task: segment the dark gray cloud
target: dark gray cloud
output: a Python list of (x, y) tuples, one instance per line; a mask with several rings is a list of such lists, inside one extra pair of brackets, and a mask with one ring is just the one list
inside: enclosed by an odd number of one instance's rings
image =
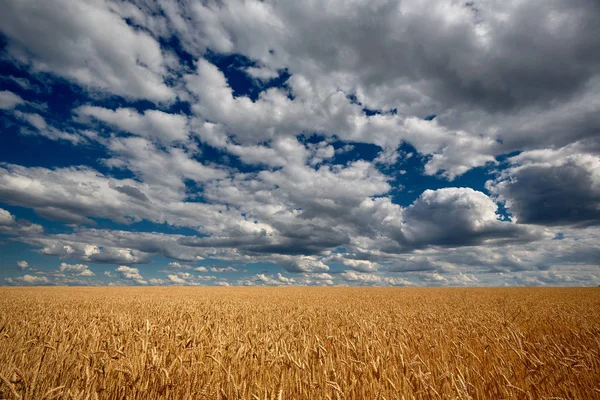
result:
[(149, 200), (147, 196), (140, 190), (139, 189), (132, 186), (127, 185), (119, 186), (115, 185), (114, 188), (117, 191), (125, 194), (136, 199), (144, 202), (148, 202)]
[(545, 225), (586, 224), (600, 224), (600, 190), (595, 190), (593, 178), (590, 171), (581, 166), (573, 164), (566, 165), (549, 167), (535, 166), (522, 168), (512, 176), (513, 182), (504, 186), (501, 192), (504, 199), (509, 199), (509, 210), (517, 217), (519, 222)]
[(542, 238), (545, 234), (531, 226), (521, 225), (499, 220), (497, 212), (498, 205), (485, 194), (469, 188), (445, 188), (434, 191), (427, 190), (410, 206), (404, 212), (404, 226), (399, 242), (408, 246), (420, 247), (433, 245), (446, 246), (467, 246), (497, 241), (529, 241)]
[(413, 272), (432, 272), (440, 270), (440, 265), (433, 261), (425, 257), (409, 257), (411, 258), (397, 260), (392, 262), (388, 267), (388, 271), (393, 272), (400, 272), (404, 273)]
[(516, 218), (519, 223), (524, 223), (553, 226), (568, 225), (596, 225), (600, 223), (600, 157), (593, 153), (577, 153), (579, 145), (555, 150), (525, 152), (511, 159), (514, 165), (502, 172), (500, 178), (487, 184), (491, 190)]

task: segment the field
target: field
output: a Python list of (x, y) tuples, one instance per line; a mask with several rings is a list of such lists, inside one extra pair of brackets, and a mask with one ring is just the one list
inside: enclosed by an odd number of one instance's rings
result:
[(534, 289), (528, 288), (482, 289), (304, 288), (0, 288), (0, 399), (391, 399), (539, 399), (543, 398), (588, 399), (600, 398), (600, 289)]

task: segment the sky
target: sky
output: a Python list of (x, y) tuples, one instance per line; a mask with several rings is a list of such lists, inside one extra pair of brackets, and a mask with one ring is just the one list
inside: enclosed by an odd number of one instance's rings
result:
[(600, 3), (595, 0), (435, 0), (216, 1), (208, 0), (3, 0), (0, 16), (0, 285), (261, 285), (484, 286), (598, 286), (600, 282)]

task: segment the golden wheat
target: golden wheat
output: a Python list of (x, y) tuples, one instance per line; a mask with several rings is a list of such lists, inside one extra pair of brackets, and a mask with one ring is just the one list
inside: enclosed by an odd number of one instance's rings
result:
[(547, 398), (586, 399), (600, 398), (600, 289), (387, 289), (361, 288), (178, 288), (0, 288), (0, 398), (5, 399), (322, 399), (532, 399)]

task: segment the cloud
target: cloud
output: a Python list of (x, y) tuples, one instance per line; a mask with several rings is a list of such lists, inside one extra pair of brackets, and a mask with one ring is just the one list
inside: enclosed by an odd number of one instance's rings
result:
[(211, 267), (210, 270), (211, 272), (218, 273), (238, 272), (244, 272), (239, 269), (234, 267), (228, 266), (226, 267)]
[[(19, 261), (18, 265), (23, 270), (27, 269), (30, 273), (20, 277), (5, 279), (8, 284), (33, 284), (56, 285), (96, 285), (100, 283), (92, 278), (96, 276), (87, 265), (79, 264), (73, 264), (61, 263), (59, 267), (55, 269), (38, 269), (31, 266), (25, 261)], [(111, 275), (105, 272), (106, 277)]]
[(103, 1), (90, 3), (71, 0), (61, 0), (55, 4), (15, 1), (11, 0), (4, 4), (2, 16), (0, 18), (0, 28), (8, 40), (7, 51), (15, 58), (25, 63), (30, 63), (35, 71), (50, 72), (72, 80), (93, 90), (97, 90), (132, 98), (147, 98), (157, 101), (166, 101), (173, 98), (175, 92), (163, 82), (169, 73), (160, 46), (154, 38), (142, 30), (135, 30), (116, 14), (110, 10), (107, 3)]
[(119, 192), (127, 195), (135, 199), (145, 202), (149, 202), (149, 200), (147, 196), (139, 189), (135, 187), (127, 185), (120, 186), (116, 185), (110, 186), (115, 190)]
[(579, 266), (575, 269), (568, 266), (558, 266), (549, 271), (542, 271), (538, 273), (525, 272), (516, 274), (509, 279), (511, 284), (526, 286), (596, 286), (600, 285), (600, 275), (597, 265), (589, 265), (587, 266)]
[(75, 258), (82, 261), (94, 263), (117, 264), (121, 263), (126, 264), (133, 264), (146, 263), (150, 261), (149, 254), (135, 249), (107, 246), (100, 246), (79, 241), (58, 240), (51, 238), (29, 238), (24, 241), (36, 245), (41, 246), (40, 253), (61, 258)]
[(91, 221), (86, 217), (101, 217), (126, 222), (127, 218), (123, 213), (120, 204), (128, 204), (124, 209), (136, 208), (136, 204), (131, 202), (130, 197), (119, 193), (111, 188), (109, 184), (110, 180), (93, 170), (85, 167), (52, 170), (43, 168), (29, 168), (13, 165), (6, 165), (5, 168), (0, 167), (0, 179), (1, 185), (0, 196), (4, 201), (34, 208), (46, 216), (69, 222), (86, 223)]
[[(267, 218), (268, 224), (237, 220), (237, 229), (204, 227), (211, 235), (203, 237), (91, 229), (81, 229), (75, 234), (62, 234), (28, 238), (27, 242), (42, 247), (41, 253), (63, 257), (75, 257), (85, 262), (146, 263), (152, 254), (190, 261), (211, 257), (230, 261), (265, 262), (279, 265), (291, 273), (329, 272), (328, 262), (338, 262), (355, 270), (369, 272), (380, 270), (381, 265), (374, 260), (351, 257), (327, 258), (328, 253), (344, 243), (348, 247), (359, 246), (365, 251), (382, 251), (388, 254), (405, 253), (430, 246), (469, 246), (480, 244), (527, 242), (544, 238), (553, 234), (531, 226), (499, 220), (496, 204), (483, 193), (464, 188), (447, 188), (436, 191), (427, 191), (412, 205), (405, 209), (391, 204), (388, 199), (369, 200), (356, 205), (352, 214), (348, 213), (352, 208), (336, 213), (337, 207), (322, 211), (306, 218), (297, 213), (264, 214), (260, 218)], [(178, 262), (171, 262), (170, 268), (192, 268)], [(336, 230), (331, 230), (330, 225), (337, 225)], [(332, 234), (344, 239), (336, 240)], [(251, 196), (245, 196), (246, 200), (250, 202)], [(305, 212), (311, 209), (305, 205)]]
[(20, 219), (18, 220), (8, 211), (0, 207), (0, 234), (10, 235), (17, 236), (26, 236), (39, 234), (43, 232), (43, 227), (40, 225), (32, 223), (29, 221)]
[(20, 118), (24, 119), (26, 121), (31, 125), (37, 129), (41, 131), (46, 129), (48, 126), (44, 118), (38, 114), (30, 113), (24, 113), (17, 111), (15, 111), (15, 115)]
[(335, 261), (339, 261), (344, 265), (355, 271), (364, 272), (374, 272), (380, 269), (380, 265), (378, 263), (368, 260), (364, 260), (352, 259), (340, 257), (333, 257), (328, 260)]
[(478, 281), (466, 282), (471, 285), (492, 285), (497, 286), (503, 283), (512, 285), (521, 284), (512, 279), (517, 276), (526, 276), (533, 278), (545, 271), (558, 271), (573, 278), (598, 273), (600, 267), (597, 261), (600, 256), (600, 246), (596, 243), (600, 237), (600, 233), (597, 227), (582, 228), (555, 228), (553, 237), (548, 237), (532, 242), (489, 243), (484, 245), (455, 247), (432, 247), (416, 250), (410, 254), (386, 255), (370, 255), (383, 265), (382, 271), (389, 271), (390, 276), (401, 274), (403, 278), (426, 285), (433, 284), (438, 279), (443, 284), (461, 284), (456, 280), (463, 273), (462, 280), (475, 277)]
[(170, 262), (169, 264), (168, 262), (168, 267), (174, 269), (184, 269), (188, 270), (193, 268), (192, 267), (188, 265), (179, 263), (180, 262)]
[(247, 73), (254, 78), (263, 81), (267, 81), (271, 79), (275, 78), (279, 76), (279, 74), (277, 71), (266, 68), (249, 67), (245, 69), (246, 74)]
[(117, 129), (154, 140), (168, 144), (174, 141), (187, 141), (188, 135), (187, 118), (182, 115), (166, 113), (158, 110), (147, 110), (140, 114), (135, 109), (121, 108), (114, 110), (93, 106), (83, 106), (74, 110), (80, 122), (85, 122), (91, 119), (103, 122)]
[(449, 275), (443, 275), (433, 272), (435, 273), (425, 274), (421, 275), (422, 281), (426, 284), (435, 286), (439, 285), (448, 286), (474, 286), (479, 284), (478, 278), (471, 274), (465, 274), (461, 272), (457, 274)]
[(17, 261), (17, 266), (22, 269), (27, 269), (29, 267), (29, 263), (26, 261)]
[(312, 256), (289, 256), (283, 255), (281, 256), (274, 257), (273, 261), (282, 266), (286, 271), (295, 273), (302, 272), (309, 272), (314, 273), (327, 272), (330, 268), (321, 260), (316, 257)]
[[(394, 163), (398, 157), (396, 150), (403, 141), (412, 145), (418, 152), (433, 156), (424, 168), (427, 175), (439, 174), (451, 180), (472, 168), (495, 162), (494, 154), (502, 151), (496, 138), (476, 136), (460, 129), (451, 129), (433, 121), (412, 116), (404, 117), (395, 113), (365, 114), (363, 107), (352, 102), (345, 93), (333, 88), (330, 93), (320, 93), (304, 79), (292, 77), (289, 81), (294, 100), (282, 89), (271, 88), (261, 94), (255, 102), (244, 96), (234, 97), (223, 73), (208, 61), (202, 60), (198, 64), (196, 74), (186, 75), (187, 88), (196, 96), (193, 109), (197, 115), (214, 122), (194, 124), (201, 139), (212, 146), (226, 150), (240, 157), (242, 161), (250, 164), (285, 165), (287, 160), (279, 155), (282, 145), (289, 144), (293, 145), (293, 141), (283, 139), (283, 135), (298, 135), (308, 131), (315, 131), (325, 136), (335, 136), (345, 141), (369, 143), (381, 146), (382, 150), (376, 161), (382, 163)], [(334, 149), (325, 142), (311, 154), (311, 165), (315, 165), (334, 155)], [(271, 144), (270, 148), (259, 145), (265, 141)], [(232, 139), (236, 139), (241, 145), (232, 143)]]
[(68, 273), (81, 276), (91, 277), (96, 275), (91, 271), (87, 265), (83, 264), (74, 264), (60, 263), (59, 271)]
[(126, 266), (120, 266), (114, 270), (118, 273), (122, 279), (132, 281), (141, 285), (145, 285), (148, 283), (142, 276), (137, 268), (130, 267)]
[(87, 141), (85, 137), (77, 133), (66, 132), (48, 124), (42, 116), (36, 113), (25, 113), (18, 111), (14, 111), (13, 114), (18, 118), (26, 122), (35, 129), (31, 129), (28, 127), (21, 127), (21, 134), (26, 135), (39, 135), (55, 141), (63, 140), (69, 142), (74, 145), (85, 143)]
[(424, 191), (416, 201), (404, 211), (404, 225), (399, 242), (418, 247), (428, 245), (457, 246), (474, 245), (492, 241), (517, 240), (526, 241), (538, 239), (544, 237), (545, 233), (535, 227), (519, 225), (511, 222), (499, 220), (497, 212), (498, 206), (493, 200), (483, 193), (469, 188), (445, 188)]
[[(185, 3), (155, 3), (78, 5), (81, 22), (53, 12), (35, 14), (39, 6), (10, 5), (4, 24), (14, 52), (23, 47), (53, 63), (80, 65), (102, 48), (109, 38), (99, 35), (101, 26), (115, 26), (113, 34), (129, 39), (119, 42), (128, 51), (106, 50), (112, 56), (82, 67), (82, 75), (104, 78), (114, 69), (88, 66), (116, 64), (129, 85), (113, 85), (129, 93), (140, 92), (132, 83), (149, 85), (153, 80), (132, 72), (146, 69), (161, 82), (171, 49), (161, 47), (151, 36), (124, 23), (126, 18), (158, 38), (177, 37), (185, 49), (198, 59), (208, 48), (218, 52), (244, 54), (257, 66), (244, 68), (251, 74), (266, 77), (285, 67), (291, 75), (288, 85), (295, 97), (289, 100), (286, 91), (273, 88), (263, 93), (257, 103), (245, 98), (233, 98), (223, 75), (206, 61), (199, 59), (196, 74), (187, 74), (187, 87), (201, 97), (195, 109), (204, 117), (219, 124), (242, 144), (261, 143), (283, 134), (311, 131), (338, 135), (345, 140), (372, 143), (394, 150), (402, 140), (410, 142), (420, 153), (433, 155), (425, 172), (432, 174), (443, 173), (449, 180), (473, 167), (492, 162), (495, 155), (512, 151), (521, 142), (565, 140), (566, 134), (548, 135), (542, 125), (559, 132), (574, 131), (591, 136), (597, 111), (598, 58), (590, 55), (599, 43), (593, 34), (598, 8), (587, 1), (566, 4), (558, 1), (546, 2), (540, 15), (538, 2), (523, 3), (516, 2), (456, 3), (444, 7), (432, 2), (425, 11), (417, 1), (372, 3), (359, 0), (352, 10), (342, 10), (331, 0), (320, 10), (302, 2), (293, 5), (233, 1), (221, 4)], [(94, 46), (75, 52), (76, 42), (60, 47), (33, 43), (32, 35), (18, 20), (30, 15), (45, 15), (48, 23), (34, 25), (52, 32), (53, 43), (62, 43), (67, 26), (86, 35)], [(423, 124), (447, 134), (423, 138), (414, 130), (416, 121), (433, 112), (439, 117)], [(379, 110), (396, 110), (396, 114), (364, 116), (363, 107)], [(142, 62), (134, 64), (136, 53)], [(389, 69), (391, 63), (401, 67)]]
[(29, 263), (26, 261), (18, 261), (17, 264), (19, 268), (23, 270), (28, 268), (29, 267)]
[(198, 183), (203, 183), (215, 179), (224, 178), (229, 174), (224, 170), (205, 165), (195, 159), (193, 150), (186, 150), (176, 147), (172, 147), (164, 151), (145, 139), (137, 137), (115, 138), (108, 143), (108, 148), (114, 156), (104, 161), (107, 166), (117, 169), (128, 169), (144, 180), (148, 185), (159, 184), (176, 191), (185, 191), (185, 180), (191, 180)]
[(39, 134), (40, 135), (55, 141), (62, 140), (70, 142), (73, 144), (79, 144), (85, 142), (85, 138), (77, 134), (66, 132), (49, 125), (43, 117), (36, 113), (26, 113), (19, 111), (14, 111), (13, 114), (18, 118), (24, 121), (35, 129), (34, 132), (28, 128), (21, 128), (21, 133), (27, 135)]
[(16, 83), (19, 87), (27, 91), (30, 91), (39, 94), (45, 90), (43, 88), (26, 78), (22, 77), (6, 76), (1, 79), (12, 82)]
[(238, 284), (248, 286), (287, 286), (295, 284), (296, 280), (293, 278), (289, 278), (284, 276), (280, 273), (273, 275), (269, 276), (261, 273), (247, 279), (239, 281)]
[(14, 278), (11, 282), (18, 283), (16, 284), (37, 285), (42, 285), (50, 283), (49, 279), (47, 277), (41, 276), (37, 276), (26, 274), (25, 276), (19, 277)]
[(155, 233), (149, 233), (99, 229), (88, 229), (80, 228), (75, 233), (40, 236), (32, 236), (21, 239), (39, 248), (41, 253), (63, 258), (72, 257), (84, 262), (99, 263), (132, 264), (148, 263), (151, 255), (160, 255), (168, 258), (186, 261), (196, 261), (202, 259), (205, 252), (195, 248), (185, 247), (178, 243), (184, 236)]
[(382, 194), (390, 190), (387, 178), (370, 163), (359, 161), (343, 166), (322, 166), (317, 169), (301, 164), (293, 163), (278, 171), (262, 171), (257, 174), (241, 174), (231, 179), (210, 182), (205, 187), (203, 197), (211, 202), (227, 204), (230, 209), (237, 209), (244, 218), (236, 217), (235, 225), (215, 230), (212, 237), (182, 239), (181, 244), (198, 247), (235, 247), (247, 253), (275, 253), (283, 255), (313, 255), (341, 245), (348, 244), (350, 235), (355, 231), (368, 228), (369, 219), (373, 218), (373, 210), (366, 210), (357, 215), (358, 209), (371, 196)]
[(168, 274), (165, 283), (169, 284), (180, 285), (192, 286), (207, 285), (214, 285), (216, 277), (211, 275), (197, 275), (187, 272), (178, 272), (174, 274)]
[(25, 103), (23, 99), (19, 96), (12, 92), (4, 90), (5, 91), (0, 91), (0, 109), (5, 110), (9, 110), (13, 109), (17, 105)]
[[(593, 21), (599, 10), (589, 2), (565, 5), (559, 2), (544, 3), (545, 7), (540, 16), (537, 2), (492, 2), (472, 4), (457, 3), (450, 5), (429, 2), (427, 7), (418, 1), (384, 2), (374, 5), (368, 2), (357, 2), (353, 11), (341, 11), (332, 0), (319, 10), (304, 3), (274, 5), (265, 9), (274, 21), (281, 21), (289, 34), (269, 38), (260, 46), (246, 46), (247, 41), (260, 38), (258, 26), (252, 25), (247, 29), (249, 35), (233, 44), (234, 49), (250, 55), (264, 63), (288, 62), (294, 72), (312, 76), (322, 73), (324, 80), (334, 77), (332, 85), (341, 84), (344, 72), (351, 73), (360, 84), (359, 99), (379, 105), (373, 98), (382, 98), (380, 91), (384, 91), (384, 99), (403, 96), (410, 99), (411, 82), (416, 82), (417, 90), (428, 90), (430, 98), (458, 102), (496, 109), (515, 108), (544, 98), (547, 94), (568, 96), (595, 73), (594, 68), (599, 60), (581, 55), (576, 51), (592, 48), (598, 41), (586, 38), (586, 29), (595, 29)], [(242, 9), (232, 5), (220, 7), (219, 12), (226, 15)], [(235, 31), (236, 27), (224, 19), (224, 33)], [(560, 66), (556, 59), (574, 62), (568, 67)], [(562, 78), (561, 84), (557, 89), (547, 83)], [(566, 33), (562, 28), (576, 23), (578, 27)], [(541, 74), (532, 74), (548, 64), (553, 65)], [(306, 21), (320, 21), (317, 28)], [(274, 54), (267, 53), (265, 47), (275, 49)], [(558, 11), (564, 18), (551, 18)], [(389, 69), (391, 63), (398, 64), (399, 68)], [(494, 49), (493, 55), (489, 57), (489, 49)], [(530, 85), (519, 85), (526, 80)]]
[(202, 140), (215, 147), (224, 147), (235, 153), (243, 151), (243, 147), (233, 146), (224, 131), (230, 133), (233, 139), (242, 146), (256, 145), (285, 136), (295, 136), (307, 131), (317, 132), (327, 136), (337, 135), (344, 140), (371, 143), (387, 148), (395, 149), (402, 142), (402, 136), (397, 135), (403, 120), (399, 115), (387, 114), (367, 116), (361, 106), (352, 103), (344, 92), (331, 87), (330, 92), (316, 92), (316, 88), (304, 79), (292, 77), (289, 81), (295, 99), (290, 99), (287, 91), (280, 88), (271, 88), (261, 93), (257, 101), (253, 101), (246, 96), (235, 97), (224, 75), (216, 66), (202, 59), (197, 62), (196, 72), (185, 76), (186, 86), (193, 98), (192, 109), (196, 115), (210, 121), (212, 129), (197, 131)]
[(600, 223), (600, 159), (597, 153), (581, 152), (578, 143), (557, 150), (547, 149), (524, 152), (509, 159), (510, 166), (496, 179), (487, 183), (490, 190), (507, 208), (519, 223), (525, 223), (554, 226), (569, 225), (596, 225)]
[(339, 274), (342, 279), (347, 282), (355, 284), (364, 285), (389, 286), (411, 286), (414, 284), (407, 280), (399, 277), (390, 277), (382, 276), (371, 273), (360, 272), (352, 271), (345, 271)]
[[(599, 29), (594, 22), (600, 11), (592, 2), (500, 2), (439, 4), (431, 1), (426, 8), (418, 1), (372, 3), (365, 1), (355, 2), (353, 10), (341, 10), (333, 0), (318, 9), (302, 1), (292, 5), (234, 1), (219, 5), (180, 4), (165, 11), (166, 23), (177, 32), (187, 50), (194, 54), (202, 54), (205, 48), (243, 54), (268, 71), (286, 68), (292, 76), (287, 82), (296, 98), (288, 104), (286, 97), (267, 92), (256, 104), (244, 98), (231, 99), (218, 72), (200, 63), (198, 73), (203, 83), (196, 87), (201, 94), (212, 84), (214, 100), (198, 106), (197, 111), (212, 121), (223, 121), (241, 141), (242, 132), (258, 128), (250, 137), (266, 141), (265, 132), (291, 131), (300, 120), (312, 121), (311, 131), (338, 132), (346, 140), (358, 140), (394, 148), (404, 138), (422, 153), (434, 155), (426, 172), (432, 174), (440, 172), (450, 179), (473, 167), (493, 161), (494, 156), (543, 142), (547, 145), (563, 144), (568, 138), (594, 135), (598, 111), (599, 57), (591, 56), (599, 41), (588, 32)], [(322, 115), (338, 116), (336, 107), (346, 95), (353, 95), (362, 106), (378, 110), (396, 110), (399, 116), (410, 116), (404, 121), (419, 121), (418, 116), (438, 115), (433, 125), (452, 134), (428, 137), (424, 140), (407, 126), (402, 133), (403, 118), (378, 116), (370, 119), (368, 135), (358, 135), (343, 124), (327, 125)], [(260, 120), (245, 127), (233, 121), (251, 107)], [(311, 112), (309, 107), (300, 106), (305, 100), (328, 112)], [(278, 112), (268, 115), (260, 109), (267, 104)], [(356, 112), (348, 114), (358, 127), (365, 118), (356, 118)], [(393, 122), (380, 132), (376, 127), (385, 120)], [(450, 138), (456, 142), (446, 149), (444, 145)], [(283, 123), (272, 120), (279, 115)], [(390, 69), (390, 63), (401, 67)]]
[(299, 279), (299, 284), (304, 285), (329, 286), (335, 285), (334, 278), (331, 274), (325, 273), (303, 273), (303, 279)]
[(176, 275), (171, 274), (167, 276), (167, 277), (170, 282), (176, 284), (185, 284), (186, 282), (186, 280), (181, 278)]
[[(213, 169), (204, 167), (199, 163), (188, 159), (182, 154), (177, 154), (175, 159), (169, 159), (166, 154), (163, 159), (139, 158), (144, 178), (156, 169), (156, 175), (147, 184), (131, 179), (117, 179), (109, 177), (87, 167), (76, 167), (51, 169), (43, 168), (30, 168), (14, 165), (0, 165), (0, 200), (13, 204), (34, 208), (37, 213), (50, 219), (80, 224), (95, 224), (90, 218), (104, 218), (126, 224), (145, 219), (159, 223), (167, 221), (177, 225), (188, 225), (193, 228), (201, 224), (203, 215), (210, 219), (217, 215), (220, 207), (196, 203), (183, 203), (185, 192), (184, 176), (200, 181), (220, 174)], [(163, 181), (169, 187), (158, 187)], [(138, 163), (133, 159), (129, 159), (130, 163)], [(173, 169), (165, 169), (170, 165)]]
[(11, 225), (15, 223), (15, 219), (13, 215), (8, 211), (0, 208), (0, 225), (5, 226)]

